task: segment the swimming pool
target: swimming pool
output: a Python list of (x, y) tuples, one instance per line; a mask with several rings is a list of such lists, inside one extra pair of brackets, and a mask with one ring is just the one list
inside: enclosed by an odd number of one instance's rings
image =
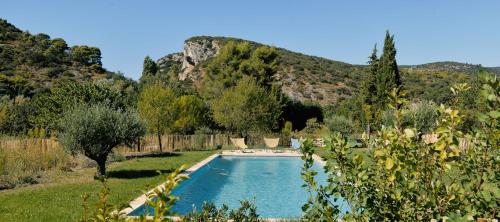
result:
[[(300, 173), (304, 162), (298, 157), (263, 157), (219, 156), (191, 174), (189, 179), (181, 183), (171, 194), (180, 197), (172, 210), (182, 215), (192, 211), (193, 204), (200, 210), (204, 201), (212, 202), (220, 207), (224, 202), (231, 210), (240, 207), (239, 200), (255, 200), (258, 215), (265, 218), (296, 218), (302, 215), (301, 207), (307, 201), (308, 195), (306, 188), (302, 188), (303, 183)], [(318, 172), (317, 181), (326, 181), (326, 176), (323, 172), (322, 167), (318, 162), (312, 167)], [(130, 212), (130, 216), (142, 215), (146, 208), (142, 206)]]

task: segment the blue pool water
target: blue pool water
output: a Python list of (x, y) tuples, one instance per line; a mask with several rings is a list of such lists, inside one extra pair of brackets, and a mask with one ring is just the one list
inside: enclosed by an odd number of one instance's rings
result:
[[(261, 217), (268, 218), (291, 218), (300, 217), (302, 214), (301, 206), (306, 202), (308, 195), (306, 188), (300, 187), (304, 184), (300, 174), (303, 162), (299, 157), (240, 157), (225, 156), (216, 158), (189, 176), (191, 178), (183, 182), (174, 190), (172, 194), (180, 198), (172, 210), (182, 215), (192, 211), (193, 204), (200, 210), (204, 201), (213, 202), (219, 207), (224, 203), (228, 205), (230, 209), (237, 209), (240, 205), (239, 200), (255, 200), (257, 208), (257, 212)], [(324, 183), (326, 180), (326, 176), (323, 172), (322, 168), (317, 162), (313, 167), (318, 173), (317, 180)], [(142, 206), (128, 214), (134, 216), (142, 215), (146, 208)]]

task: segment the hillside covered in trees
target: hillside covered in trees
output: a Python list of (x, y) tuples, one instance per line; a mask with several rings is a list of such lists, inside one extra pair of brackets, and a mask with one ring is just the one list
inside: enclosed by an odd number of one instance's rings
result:
[[(359, 130), (365, 124), (363, 103), (371, 104), (367, 96), (366, 85), (373, 70), (367, 54), (367, 65), (356, 65), (303, 54), (250, 41), (233, 38), (199, 36), (184, 41), (184, 51), (168, 55), (155, 61), (149, 57), (145, 57), (142, 75), (138, 82), (105, 70), (101, 61), (101, 52), (99, 48), (88, 46), (70, 46), (61, 38), (52, 38), (44, 34), (33, 34), (19, 29), (4, 20), (0, 20), (0, 117), (2, 133), (12, 135), (24, 135), (34, 131), (56, 132), (59, 126), (56, 120), (60, 119), (65, 111), (80, 103), (103, 103), (121, 110), (136, 110), (149, 124), (150, 133), (176, 133), (189, 134), (197, 132), (229, 131), (233, 133), (246, 134), (259, 131), (280, 132), (286, 125), (288, 130), (300, 130), (339, 116), (346, 119), (338, 120), (352, 125)], [(477, 72), (485, 70), (493, 74), (499, 74), (498, 68), (487, 68), (475, 65), (452, 62), (440, 62), (413, 66), (399, 65), (395, 62), (391, 68), (398, 71), (398, 87), (405, 91), (408, 99), (413, 102), (449, 103), (452, 98), (450, 87), (457, 83), (475, 84)], [(387, 102), (382, 102), (372, 117), (381, 120)], [(379, 92), (368, 97), (387, 97), (390, 85)], [(392, 44), (394, 53), (391, 58), (396, 61), (395, 48)]]
[[(273, 77), (281, 87), (283, 92), (292, 99), (304, 102), (310, 102), (325, 105), (332, 105), (347, 99), (356, 93), (359, 88), (359, 84), (366, 76), (368, 72), (367, 65), (356, 65), (290, 51), (282, 48), (276, 48), (278, 65), (276, 73)], [(451, 96), (448, 89), (452, 84), (472, 80), (479, 71), (483, 70), (495, 74), (500, 74), (499, 69), (457, 62), (437, 62), (419, 65), (400, 65), (401, 76), (410, 97), (444, 102)], [(167, 55), (156, 62), (161, 72), (165, 73), (170, 71), (171, 74), (176, 72), (181, 80), (187, 79), (194, 81), (194, 85), (201, 80), (206, 71), (207, 66), (221, 48), (229, 41), (239, 42), (244, 41), (249, 43), (253, 50), (264, 44), (235, 38), (200, 36), (188, 39), (184, 43), (184, 51)]]
[[(16, 135), (24, 135), (30, 133), (43, 131), (41, 136), (46, 136), (45, 131), (54, 127), (64, 111), (68, 108), (68, 104), (83, 102), (102, 101), (114, 100), (113, 103), (122, 103), (122, 107), (134, 105), (138, 87), (137, 82), (118, 73), (109, 72), (103, 68), (101, 60), (101, 52), (99, 48), (85, 45), (69, 46), (63, 38), (52, 38), (44, 33), (32, 34), (26, 31), (22, 31), (5, 20), (0, 19), (0, 130), (3, 134)], [(100, 83), (97, 85), (89, 85), (90, 82)]]
[(18, 28), (4, 20), (0, 18), (0, 91), (2, 95), (6, 95), (12, 98), (18, 96), (31, 97), (40, 92), (48, 90), (57, 82), (64, 81), (76, 81), (78, 82), (91, 80), (106, 79), (128, 86), (135, 83), (121, 75), (106, 71), (102, 66), (101, 57), (101, 52), (99, 48), (85, 45), (68, 46), (65, 40), (61, 38), (54, 38), (42, 33), (36, 34), (32, 34), (26, 31), (22, 31)]

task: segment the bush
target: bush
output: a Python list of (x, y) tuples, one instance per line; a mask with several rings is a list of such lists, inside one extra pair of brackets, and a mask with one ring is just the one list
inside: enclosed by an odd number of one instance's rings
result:
[[(314, 162), (312, 155), (314, 151), (311, 141), (306, 141), (303, 146), (305, 164), (302, 175), (311, 194), (309, 201), (303, 207), (305, 219), (317, 221), (335, 221), (340, 218), (344, 221), (426, 221), (452, 216), (456, 219), (467, 217), (469, 221), (475, 218), (498, 218), (499, 182), (500, 150), (498, 144), (500, 110), (500, 84), (496, 77), (487, 76), (481, 91), (483, 105), (476, 115), (481, 127), (474, 129), (472, 134), (465, 134), (457, 128), (463, 123), (461, 111), (450, 107), (440, 106), (438, 110), (439, 118), (435, 129), (422, 136), (413, 128), (404, 128), (398, 122), (392, 127), (384, 127), (370, 138), (370, 149), (363, 154), (355, 153), (347, 139), (337, 132), (327, 146), (324, 158), (328, 161), (324, 171), (328, 174), (328, 185), (318, 186), (314, 178), (315, 173), (311, 168)], [(402, 119), (402, 110), (398, 109), (405, 101), (391, 92), (394, 119)], [(345, 212), (341, 205), (332, 204), (331, 199), (344, 199), (351, 212)], [(467, 138), (470, 142), (470, 146), (462, 146), (460, 139)]]
[(98, 163), (96, 176), (99, 177), (105, 176), (106, 171), (105, 167), (107, 158), (112, 149), (120, 145), (131, 145), (137, 141), (137, 138), (145, 135), (145, 129), (144, 125), (136, 113), (125, 111), (116, 110), (104, 105), (94, 105), (90, 106), (80, 106), (65, 114), (62, 120), (63, 125), (61, 127), (62, 131), (59, 135), (59, 139), (67, 150), (74, 154), (81, 153)]
[(242, 200), (244, 201), (240, 201), (240, 208), (233, 210), (229, 210), (228, 206), (224, 204), (221, 208), (217, 208), (213, 203), (204, 202), (201, 211), (198, 211), (198, 209), (194, 208), (192, 213), (190, 213), (183, 217), (183, 221), (189, 222), (208, 221), (236, 221), (255, 222), (260, 221), (259, 216), (256, 212), (256, 207), (254, 203), (246, 200)]
[(328, 128), (331, 132), (338, 132), (342, 134), (343, 136), (348, 137), (353, 133), (355, 128), (354, 124), (351, 119), (347, 118), (348, 117), (338, 115), (334, 115), (334, 116), (326, 120), (326, 124)]
[(424, 133), (428, 132), (435, 127), (438, 116), (438, 106), (434, 102), (426, 101), (422, 101), (410, 104), (403, 112), (403, 127), (412, 127), (417, 129), (417, 131)]
[[(406, 106), (402, 111), (402, 120), (401, 124), (403, 128), (414, 128), (421, 133), (425, 133), (430, 131), (436, 126), (436, 122), (438, 117), (438, 106), (434, 102), (426, 101), (419, 101), (421, 102), (412, 103)], [(392, 110), (385, 110), (382, 114), (382, 123), (387, 127), (394, 126), (395, 120)]]
[(320, 124), (318, 122), (317, 118), (311, 118), (306, 121), (306, 127), (304, 129), (305, 132), (309, 134), (315, 133), (314, 132), (315, 130), (320, 128)]
[(293, 130), (293, 126), (291, 121), (286, 121), (282, 130), (282, 134), (285, 136), (291, 136)]

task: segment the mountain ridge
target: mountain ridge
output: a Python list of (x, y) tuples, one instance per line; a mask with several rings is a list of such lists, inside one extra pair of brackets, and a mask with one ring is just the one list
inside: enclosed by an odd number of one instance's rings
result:
[[(353, 64), (301, 53), (278, 47), (274, 47), (278, 53), (279, 67), (274, 79), (281, 87), (283, 93), (292, 99), (297, 101), (318, 103), (322, 105), (331, 105), (351, 97), (357, 90), (366, 73), (366, 65)], [(460, 81), (467, 81), (476, 73), (481, 70), (489, 71), (494, 74), (500, 74), (500, 69), (471, 64), (447, 61), (412, 65), (400, 65), (403, 81), (406, 82), (412, 96), (427, 95), (429, 100), (436, 96), (426, 90), (437, 90), (444, 93), (443, 86), (447, 91), (451, 85)], [(183, 52), (169, 54), (157, 60), (160, 69), (166, 69), (173, 64), (181, 65), (179, 76), (180, 80), (190, 79), (197, 85), (204, 75), (204, 65), (217, 55), (217, 51), (228, 41), (247, 41), (254, 48), (266, 45), (252, 41), (230, 37), (195, 36), (185, 40)], [(424, 89), (419, 89), (420, 85), (425, 85)], [(440, 79), (436, 83), (433, 79)]]

